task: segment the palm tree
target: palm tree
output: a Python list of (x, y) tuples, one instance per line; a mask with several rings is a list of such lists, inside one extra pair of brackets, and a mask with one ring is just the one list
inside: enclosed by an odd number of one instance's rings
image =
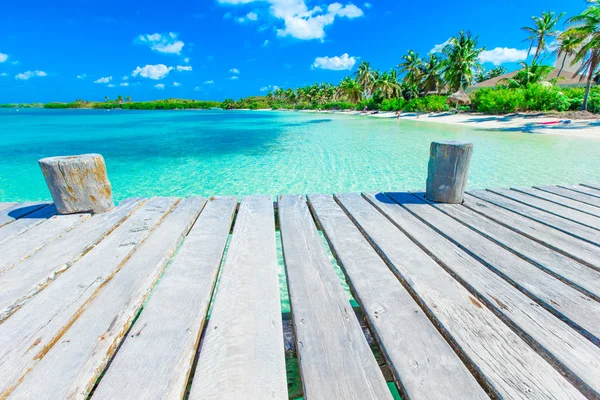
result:
[(559, 39), (559, 47), (557, 51), (557, 58), (563, 56), (561, 67), (556, 77), (560, 77), (565, 66), (566, 61), (569, 56), (574, 56), (576, 53), (580, 45), (579, 39), (573, 35), (565, 34), (567, 35), (562, 35)]
[(443, 60), (437, 55), (432, 53), (427, 60), (423, 62), (422, 69), (422, 81), (421, 83), (424, 89), (425, 93), (432, 91), (439, 93), (441, 91), (444, 84), (441, 74), (443, 64)]
[(108, 102), (109, 100), (109, 96), (105, 96), (105, 101)]
[(127, 102), (131, 102), (132, 101), (131, 96), (126, 96), (126, 100)]
[(120, 95), (118, 95), (116, 99), (117, 102), (121, 104), (123, 103), (123, 97)]
[(350, 102), (355, 103), (359, 103), (362, 99), (363, 89), (361, 84), (357, 80), (350, 77), (345, 77), (339, 85), (339, 89), (343, 96)]
[(529, 65), (522, 61), (518, 63), (523, 67), (514, 76), (513, 78), (506, 78), (501, 80), (501, 82), (506, 82), (510, 88), (524, 88), (530, 85), (544, 81), (554, 69), (553, 67), (533, 62)]
[(530, 35), (524, 41), (531, 41), (528, 53), (528, 57), (534, 45), (536, 48), (535, 54), (532, 63), (536, 62), (539, 56), (546, 46), (546, 42), (548, 38), (557, 36), (561, 33), (555, 29), (555, 28), (559, 21), (565, 14), (565, 13), (556, 14), (555, 12), (543, 12), (541, 17), (531, 17), (534, 22), (533, 27), (522, 27), (521, 29)]
[(586, 110), (587, 108), (591, 86), (598, 67), (600, 63), (600, 5), (596, 2), (589, 2), (593, 4), (581, 14), (570, 18), (567, 22), (571, 27), (561, 35), (563, 38), (567, 36), (572, 36), (576, 39), (579, 50), (576, 51), (574, 63), (583, 62), (576, 74), (582, 74), (587, 73), (587, 83), (582, 106), (582, 110)]
[(363, 92), (369, 97), (372, 93), (373, 86), (375, 79), (370, 63), (364, 60), (358, 67), (355, 73), (356, 81), (361, 85)]
[(405, 74), (403, 82), (410, 86), (419, 85), (422, 79), (422, 71), (423, 63), (419, 56), (419, 54), (412, 50), (409, 50), (407, 54), (402, 57), (403, 61), (398, 65), (400, 72)]
[(452, 38), (443, 51), (447, 59), (442, 72), (447, 85), (451, 90), (456, 91), (463, 89), (472, 84), (475, 78), (476, 71), (480, 70), (479, 56), (485, 49), (485, 47), (478, 48), (478, 36), (473, 37), (470, 32), (460, 31), (457, 37)]

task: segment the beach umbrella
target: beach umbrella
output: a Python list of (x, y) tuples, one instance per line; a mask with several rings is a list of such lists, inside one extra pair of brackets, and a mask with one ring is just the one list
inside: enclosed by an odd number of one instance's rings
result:
[(469, 97), (465, 92), (461, 90), (449, 96), (447, 100), (447, 104), (449, 105), (456, 104), (457, 109), (459, 105), (470, 105), (471, 101)]

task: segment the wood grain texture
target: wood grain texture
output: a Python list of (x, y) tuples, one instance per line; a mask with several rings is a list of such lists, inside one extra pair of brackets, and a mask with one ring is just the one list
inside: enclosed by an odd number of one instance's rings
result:
[(19, 203), (15, 202), (0, 202), (0, 211), (6, 208), (11, 207)]
[(570, 324), (588, 337), (600, 344), (600, 325), (595, 322), (600, 320), (600, 303), (578, 291), (519, 257), (496, 244), (452, 218), (408, 193), (388, 193), (389, 197), (432, 227), (439, 233), (524, 293), (537, 303)]
[[(567, 325), (542, 308), (533, 303), (530, 299), (485, 267), (475, 259), (426, 225), (406, 209), (392, 202), (384, 195), (368, 194), (367, 199), (384, 213), (400, 228), (448, 270), (479, 300), (483, 302), (532, 346), (553, 365), (557, 365), (584, 394), (596, 398), (600, 396), (600, 382), (597, 378), (600, 374), (600, 348), (581, 336)], [(405, 193), (396, 197), (401, 202), (411, 202), (410, 195)], [(445, 204), (443, 206), (456, 206)]]
[(32, 297), (42, 290), (63, 273), (121, 224), (126, 218), (143, 203), (137, 200), (124, 201), (117, 209), (112, 212), (94, 217), (54, 241), (37, 252), (30, 258), (24, 260), (13, 268), (0, 275), (0, 323), (8, 317)]
[(512, 190), (536, 197), (583, 213), (596, 217), (600, 217), (600, 207), (598, 207), (575, 200), (549, 192), (533, 188), (513, 188)]
[(558, 195), (564, 198), (575, 200), (581, 203), (595, 206), (600, 208), (600, 191), (599, 193), (599, 197), (591, 196), (579, 190), (594, 190), (581, 186), (568, 186), (564, 187), (556, 186), (541, 186), (536, 188), (549, 193), (552, 193)]
[(541, 223), (550, 227), (561, 231), (579, 239), (586, 241), (596, 246), (600, 247), (600, 231), (563, 218), (537, 209), (505, 197), (486, 190), (475, 190), (467, 192), (479, 199), (483, 200), (501, 207), (525, 217)]
[(594, 297), (600, 302), (600, 271), (591, 268), (563, 254), (553, 250), (489, 219), (464, 206), (451, 205), (429, 202), (425, 199), (423, 192), (412, 193), (421, 200), (426, 201), (434, 207), (469, 227), (480, 234), (530, 262), (539, 268), (551, 274)]
[(85, 212), (103, 213), (113, 209), (114, 205), (111, 185), (107, 176), (104, 158), (99, 154), (83, 154), (85, 155), (43, 158), (38, 161), (59, 214), (67, 214)]
[[(580, 191), (584, 193), (588, 193), (592, 195), (597, 197), (600, 196), (600, 194), (597, 194), (597, 191), (600, 191), (600, 184), (586, 183), (584, 184), (578, 185), (576, 189), (574, 186), (574, 190)], [(581, 186), (582, 186), (587, 190), (582, 190)], [(587, 189), (594, 189), (592, 191), (588, 191)]]
[(482, 399), (488, 397), (464, 364), (379, 256), (331, 196), (327, 195), (310, 195), (309, 199), (310, 205), (353, 289), (354, 296), (363, 308), (370, 326), (384, 353), (398, 385), (409, 399)]
[(468, 360), (474, 369), (496, 394), (504, 398), (535, 399), (569, 399), (584, 398), (582, 394), (491, 311), (477, 299), (368, 202), (359, 195), (336, 195), (340, 203), (405, 285), (425, 308), (430, 316), (453, 343), (457, 350)]
[(109, 367), (94, 393), (93, 399), (179, 399), (183, 398), (199, 340), (228, 236), (237, 200), (233, 198), (218, 198), (209, 201), (144, 307), (142, 312)]
[(364, 336), (359, 323), (343, 290), (341, 283), (325, 250), (305, 200), (302, 196), (279, 196), (278, 207), (285, 267), (286, 267), (294, 329), (305, 400), (320, 399), (393, 399), (376, 360)]
[(502, 189), (487, 189), (490, 191), (537, 209), (566, 219), (594, 229), (600, 230), (600, 218), (564, 206), (536, 197), (512, 190)]
[(189, 398), (193, 399), (246, 399), (250, 400), (275, 399), (288, 399), (285, 366), (285, 358), (280, 301), (275, 232), (275, 221), (272, 196), (244, 197), (240, 206), (226, 259), (220, 279), (210, 318), (200, 347), (198, 363)]
[(2, 256), (0, 259), (0, 275), (27, 258), (29, 258), (36, 252), (49, 243), (90, 218), (90, 214), (75, 214), (66, 216), (55, 216), (23, 233), (4, 242), (0, 246), (0, 253)]
[(3, 378), (0, 382), (0, 398), (8, 396), (23, 377), (28, 373), (38, 360), (43, 358), (81, 314), (92, 299), (96, 297), (105, 286), (120, 270), (138, 246), (146, 240), (150, 234), (162, 221), (178, 200), (171, 198), (153, 198), (88, 253), (71, 268), (66, 271), (51, 285), (28, 302), (14, 314), (0, 325), (0, 374)]
[(426, 190), (427, 196), (430, 200), (446, 203), (458, 204), (462, 202), (465, 190), (467, 185), (470, 162), (473, 151), (473, 143), (450, 141), (445, 141), (443, 142), (432, 142), (430, 148), (430, 155), (428, 167), (428, 174), (426, 184)]
[(12, 239), (47, 220), (56, 214), (56, 208), (52, 205), (48, 205), (33, 212), (27, 216), (5, 226), (0, 228), (0, 244)]
[(0, 211), (0, 227), (2, 227), (28, 215), (43, 207), (47, 206), (51, 203), (45, 202), (25, 202), (23, 203), (17, 203), (5, 208)]
[(84, 311), (25, 378), (11, 395), (10, 399), (64, 399), (87, 398), (96, 380), (120, 344), (151, 290), (183, 239), (194, 223), (206, 201), (202, 198), (191, 198), (182, 201), (165, 219), (136, 251), (122, 269), (86, 307)]

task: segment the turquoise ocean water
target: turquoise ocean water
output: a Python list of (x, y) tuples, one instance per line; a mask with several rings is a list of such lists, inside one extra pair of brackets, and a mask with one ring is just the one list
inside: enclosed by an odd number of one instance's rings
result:
[(0, 109), (0, 201), (24, 201), (50, 198), (37, 162), (41, 157), (96, 152), (105, 157), (116, 200), (134, 196), (171, 195), (222, 195), (322, 193), (411, 189), (424, 188), (429, 145), (432, 140), (456, 139), (473, 141), (475, 145), (469, 184), (471, 188), (568, 183), (600, 180), (600, 141), (516, 132), (494, 132), (420, 122), (338, 115), (285, 112), (211, 111), (176, 111), (26, 110)]

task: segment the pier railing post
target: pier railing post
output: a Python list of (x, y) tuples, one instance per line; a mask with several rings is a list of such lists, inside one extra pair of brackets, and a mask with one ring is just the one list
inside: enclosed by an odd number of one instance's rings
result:
[(426, 185), (426, 198), (432, 201), (444, 203), (458, 204), (462, 203), (467, 183), (470, 162), (473, 150), (473, 144), (468, 142), (446, 141), (444, 142), (432, 142), (430, 149), (430, 156), (428, 168), (428, 175)]
[(52, 157), (39, 160), (39, 164), (59, 214), (69, 214), (85, 212), (103, 213), (114, 208), (111, 185), (108, 179), (104, 158), (99, 154), (85, 154), (74, 156)]

